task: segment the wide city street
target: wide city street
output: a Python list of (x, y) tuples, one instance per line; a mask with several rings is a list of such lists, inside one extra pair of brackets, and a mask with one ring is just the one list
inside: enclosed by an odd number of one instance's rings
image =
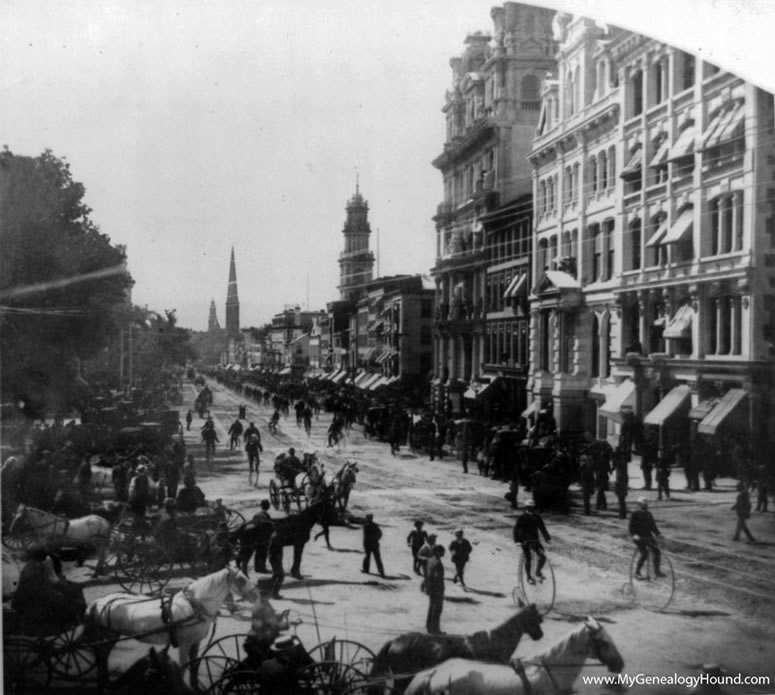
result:
[[(351, 524), (331, 528), (331, 551), (322, 537), (307, 544), (301, 567), (303, 581), (286, 576), (281, 599), (272, 602), (277, 610), (290, 609), (304, 620), (297, 631), (307, 648), (334, 637), (357, 641), (376, 651), (391, 637), (409, 630), (424, 631), (428, 597), (420, 591), (406, 538), (415, 520), (424, 520), (426, 531), (438, 533), (438, 542), (448, 546), (456, 529), (463, 528), (474, 549), (467, 571), (467, 592), (452, 582), (453, 569), (445, 557), (447, 584), (441, 627), (446, 633), (467, 634), (494, 627), (515, 610), (512, 596), (517, 574), (518, 548), (512, 541), (512, 530), (517, 514), (503, 498), (506, 484), (479, 476), (473, 466), (466, 476), (458, 461), (447, 459), (432, 461), (405, 448), (396, 456), (391, 455), (388, 444), (365, 439), (357, 424), (338, 448), (326, 447), (326, 432), (331, 416), (322, 411), (308, 438), (293, 416), (281, 420), (277, 435), (268, 433), (269, 408), (259, 407), (210, 380), (215, 399), (211, 411), (220, 440), (213, 472), (206, 469), (199, 437), (200, 420), (195, 417), (191, 430), (184, 433), (187, 448), (196, 455), (199, 483), (209, 499), (219, 498), (249, 518), (268, 495), (274, 457), (294, 446), (298, 452), (315, 451), (332, 473), (348, 458), (357, 461), (360, 471), (350, 500)], [(627, 591), (631, 546), (625, 523), (616, 516), (613, 495), (609, 493), (609, 511), (584, 517), (577, 503), (571, 515), (544, 514), (553, 541), (547, 547), (556, 578), (556, 603), (544, 620), (544, 638), (534, 643), (525, 635), (517, 652), (524, 658), (542, 652), (567, 634), (587, 615), (593, 615), (608, 630), (624, 657), (626, 674), (696, 675), (704, 664), (720, 664), (726, 673), (775, 676), (775, 595), (772, 584), (774, 538), (772, 514), (755, 514), (750, 526), (759, 543), (732, 542), (734, 481), (722, 478), (714, 492), (687, 493), (678, 488), (669, 500), (658, 502), (655, 493), (647, 493), (676, 575), (675, 598), (664, 612), (650, 612), (634, 604)], [(264, 447), (258, 488), (249, 484), (245, 452), (229, 451), (227, 431), (241, 404), (247, 405), (247, 418), (260, 428)], [(370, 512), (383, 530), (382, 551), (387, 578), (362, 574), (362, 520)], [(224, 608), (216, 626), (216, 637), (248, 631), (251, 608), (243, 603), (234, 614)], [(111, 657), (113, 666), (130, 663), (147, 648), (129, 641), (120, 643)], [(631, 464), (630, 508), (641, 493), (637, 461)], [(110, 580), (88, 586), (87, 600), (118, 589)], [(604, 675), (605, 669), (589, 659), (581, 675)], [(581, 678), (575, 683), (579, 692), (600, 692), (601, 686), (584, 685)], [(637, 692), (667, 692), (665, 687), (640, 685)], [(185, 404), (193, 401), (196, 391), (191, 383), (186, 385)], [(767, 689), (739, 687), (726, 692), (763, 692)], [(682, 488), (682, 474), (674, 473), (673, 487)], [(289, 571), (291, 550), (285, 548), (285, 571)], [(251, 579), (269, 583), (269, 575), (253, 575)]]

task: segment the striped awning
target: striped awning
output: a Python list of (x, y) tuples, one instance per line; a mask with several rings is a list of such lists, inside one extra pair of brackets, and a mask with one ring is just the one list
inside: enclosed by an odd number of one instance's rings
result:
[(684, 410), (688, 411), (690, 396), (690, 387), (686, 385), (680, 385), (675, 387), (658, 403), (656, 407), (649, 412), (644, 419), (644, 424), (660, 426), (668, 419)]
[(682, 305), (675, 313), (668, 323), (663, 333), (664, 338), (676, 339), (687, 338), (690, 334), (692, 322), (694, 315), (694, 311), (690, 305)]
[(743, 407), (747, 401), (748, 393), (742, 389), (730, 389), (718, 402), (706, 417), (698, 424), (698, 433), (708, 435), (715, 435), (721, 426), (735, 415), (743, 415)]
[(631, 379), (626, 379), (619, 384), (608, 394), (605, 402), (598, 410), (599, 414), (604, 416), (620, 424), (623, 424), (623, 418), (622, 409), (628, 407), (633, 408), (635, 397), (635, 384)]

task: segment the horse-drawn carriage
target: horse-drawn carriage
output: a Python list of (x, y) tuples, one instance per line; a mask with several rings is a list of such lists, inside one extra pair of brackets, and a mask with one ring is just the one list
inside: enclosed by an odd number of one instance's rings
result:
[(293, 506), (300, 510), (308, 505), (324, 498), (329, 499), (341, 513), (346, 509), (358, 469), (357, 463), (347, 459), (337, 473), (331, 477), (315, 453), (305, 453), (300, 461), (286, 454), (281, 454), (275, 459), (274, 468), (276, 479), (270, 480), (270, 500), (275, 509), (289, 513)]
[(197, 577), (214, 568), (225, 543), (229, 543), (232, 535), (245, 521), (241, 512), (217, 504), (201, 507), (190, 513), (178, 513), (175, 517), (175, 528), (173, 533), (163, 533), (159, 530), (162, 512), (147, 516), (144, 522), (139, 523), (128, 515), (123, 517), (112, 530), (111, 538), (113, 571), (117, 581), (126, 591), (137, 594), (160, 595), (171, 579), (183, 573)]

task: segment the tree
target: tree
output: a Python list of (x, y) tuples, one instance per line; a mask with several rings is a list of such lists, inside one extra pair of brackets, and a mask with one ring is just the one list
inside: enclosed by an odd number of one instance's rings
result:
[(132, 280), (126, 268), (126, 252), (123, 246), (111, 244), (110, 240), (89, 217), (91, 210), (84, 202), (85, 187), (72, 179), (69, 164), (47, 151), (35, 158), (15, 156), (6, 148), (0, 155), (0, 328), (0, 393), (3, 401), (14, 399), (62, 412), (69, 407), (75, 394), (80, 360), (93, 356), (117, 329), (114, 318), (116, 305), (127, 304)]

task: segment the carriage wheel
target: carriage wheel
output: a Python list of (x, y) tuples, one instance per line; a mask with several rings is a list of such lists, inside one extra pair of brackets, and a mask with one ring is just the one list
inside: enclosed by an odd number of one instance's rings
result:
[(197, 686), (200, 691), (210, 693), (223, 692), (214, 688), (219, 681), (223, 680), (240, 668), (240, 663), (244, 657), (242, 645), (246, 635), (232, 634), (220, 638), (210, 643), (205, 649), (200, 656), (190, 662), (184, 667), (184, 671), (192, 667), (197, 675)]
[(27, 535), (2, 535), (2, 544), (6, 547), (12, 550), (26, 550), (35, 540), (33, 536)]
[(40, 641), (30, 638), (10, 636), (3, 636), (3, 679), (5, 692), (25, 692), (27, 683), (38, 682), (42, 676), (48, 686), (51, 674), (41, 649), (42, 645)]
[(209, 695), (258, 695), (261, 691), (261, 683), (256, 672), (251, 670), (239, 670), (228, 674), (213, 684), (208, 691)]
[(362, 673), (352, 666), (335, 661), (324, 661), (314, 663), (300, 669), (297, 676), (298, 691), (307, 695), (339, 695), (348, 691), (357, 685), (366, 683), (367, 677)]
[(275, 510), (280, 510), (280, 491), (276, 482), (273, 478), (269, 484), (269, 491), (270, 501)]
[(291, 493), (286, 490), (281, 490), (282, 502), (282, 508), (285, 513), (289, 515), (291, 508)]
[(238, 511), (230, 508), (226, 508), (226, 521), (229, 531), (234, 531), (244, 524), (246, 521), (245, 517)]
[(169, 580), (172, 572), (173, 563), (166, 551), (161, 547), (150, 540), (146, 541), (135, 538), (128, 538), (119, 548), (116, 553), (116, 563), (118, 572), (117, 581), (127, 592), (146, 595), (160, 595)]
[(53, 642), (53, 650), (49, 660), (51, 671), (59, 677), (80, 681), (96, 668), (96, 656), (91, 647), (82, 640), (83, 626), (78, 626), (57, 636)]
[(376, 656), (372, 650), (357, 641), (333, 638), (329, 641), (318, 644), (310, 650), (309, 654), (316, 661), (336, 661), (353, 667), (363, 673), (369, 673)]

